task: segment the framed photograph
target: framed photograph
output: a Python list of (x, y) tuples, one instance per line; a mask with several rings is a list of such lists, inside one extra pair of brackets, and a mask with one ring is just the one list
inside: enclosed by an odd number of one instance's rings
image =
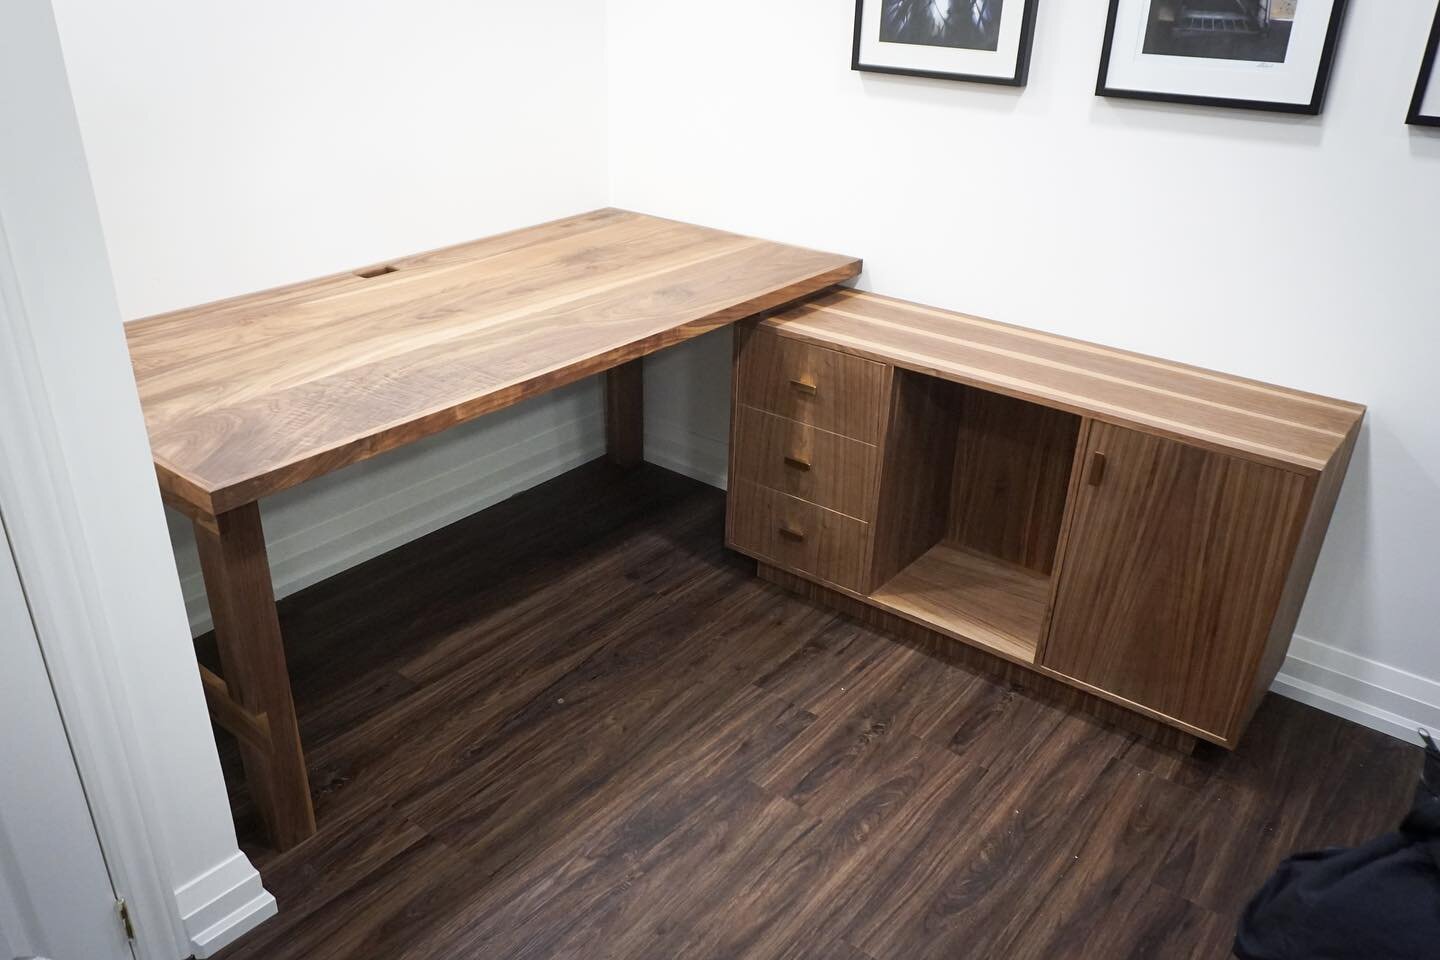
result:
[(857, 0), (852, 65), (853, 70), (1021, 86), (1026, 84), (1038, 0)]
[(1413, 125), (1440, 127), (1440, 72), (1436, 71), (1437, 50), (1440, 50), (1440, 9), (1437, 13), (1422, 63), (1420, 74), (1412, 101), (1407, 122)]
[(1097, 87), (1097, 95), (1317, 115), (1322, 109), (1347, 0), (1111, 0)]

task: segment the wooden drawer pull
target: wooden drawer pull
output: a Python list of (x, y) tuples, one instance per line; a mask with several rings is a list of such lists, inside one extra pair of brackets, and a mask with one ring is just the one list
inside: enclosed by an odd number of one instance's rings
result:
[(787, 455), (783, 458), (786, 465), (797, 470), (809, 472), (812, 468), (812, 465), (810, 461), (797, 457)]
[(1102, 453), (1096, 452), (1091, 455), (1090, 467), (1088, 473), (1088, 483), (1092, 486), (1100, 486), (1103, 481), (1106, 465), (1106, 456)]
[(805, 539), (805, 532), (789, 524), (782, 524), (778, 529), (781, 536), (787, 539), (797, 542), (803, 542)]
[(809, 396), (814, 396), (818, 393), (818, 388), (816, 384), (805, 380), (791, 379), (790, 384), (793, 389), (802, 394)]

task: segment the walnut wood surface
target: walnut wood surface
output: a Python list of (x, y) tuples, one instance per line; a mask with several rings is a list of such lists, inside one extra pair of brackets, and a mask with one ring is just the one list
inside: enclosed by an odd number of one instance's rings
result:
[(1106, 456), (1105, 476), (1098, 485), (1082, 482), (1043, 662), (1045, 667), (1181, 721), (1222, 742), (1233, 742), (1241, 725), (1256, 662), (1267, 641), (1309, 509), (1315, 481), (1287, 471), (1099, 423), (1089, 432), (1088, 449)]
[(1359, 434), (1361, 425), (1357, 421), (1338, 454), (1319, 479), (1284, 589), (1265, 647), (1261, 652), (1241, 721), (1242, 726), (1247, 723), (1265, 696), (1284, 661), (1292, 641), (1301, 611)]
[(947, 531), (957, 430), (955, 421), (959, 389), (955, 384), (895, 368), (881, 457), (880, 480), (868, 590), (881, 586), (938, 543)]
[(1053, 571), (1080, 424), (1076, 415), (972, 388), (964, 388), (956, 418), (959, 427), (947, 540), (1047, 575)]
[(214, 625), (226, 694), (247, 713), (263, 720), (268, 729), (268, 749), (251, 736), (243, 738), (241, 753), (253, 795), (275, 846), (282, 851), (299, 843), (315, 832), (315, 820), (275, 603), (258, 505), (248, 504), (215, 518), (213, 525), (198, 523), (194, 525), (201, 566)]
[(942, 543), (932, 548), (869, 596), (876, 605), (948, 635), (984, 647), (1010, 660), (1033, 664), (1050, 598), (1049, 576), (977, 551)]
[(782, 330), (787, 336), (1083, 415), (1313, 475), (1330, 463), (1364, 412), (1363, 406), (1035, 331), (855, 291), (841, 289), (764, 320), (761, 329)]
[(1088, 462), (1090, 432), (1097, 426), (1095, 421), (1084, 417), (1080, 423), (1066, 496), (1065, 510), (1061, 522), (1061, 530), (1055, 553), (1055, 562), (1051, 572), (1051, 591), (1047, 606), (1045, 622), (1042, 627), (1036, 658), (1037, 663), (1043, 663), (1045, 647), (1049, 638), (1055, 603), (1064, 574), (1064, 565), (1070, 534), (1074, 527), (1075, 511), (1072, 506), (1079, 502), (1079, 487), (1085, 482)]
[(240, 705), (230, 693), (228, 684), (210, 669), (201, 664), (200, 671), (203, 691), (212, 721), (252, 749), (267, 755), (273, 747), (267, 716), (263, 714), (253, 714)]
[(765, 486), (867, 522), (873, 517), (877, 454), (875, 446), (737, 403), (734, 414), (738, 421), (736, 428), (741, 441), (735, 447), (735, 475), (740, 479)]
[(736, 402), (871, 444), (877, 442), (884, 414), (886, 366), (827, 349), (776, 336), (762, 327), (749, 332), (739, 343)]
[(635, 467), (644, 461), (644, 370), (642, 358), (612, 368), (605, 374), (605, 414), (607, 457), (615, 466)]
[(866, 561), (869, 551), (869, 524), (766, 487), (737, 480), (730, 488), (731, 506), (730, 538), (735, 548), (852, 590), (861, 590), (866, 581)]
[(417, 256), (362, 270), (132, 322), (126, 331), (160, 481), (170, 500), (184, 500), (205, 513), (216, 514), (724, 325), (784, 304), (857, 275), (859, 261), (618, 210), (601, 211)]
[[(550, 960), (565, 959), (930, 960), (934, 958), (1219, 958), (1227, 955), (1239, 909), (1290, 851), (1355, 844), (1394, 827), (1407, 806), (1421, 762), (1418, 748), (1286, 699), (1268, 696), (1239, 750), (1178, 754), (1051, 701), (1041, 686), (1078, 701), (1094, 699), (948, 639), (913, 628), (902, 640), (754, 578), (754, 565), (721, 548), (722, 492), (649, 466), (622, 472), (597, 464), (537, 488), (283, 600), (280, 606), (319, 806), (320, 834), (284, 855), (264, 848), (228, 737), (223, 754), (242, 839), (281, 912), (223, 953), (220, 960)], [(1122, 723), (1149, 722), (1098, 702)]]

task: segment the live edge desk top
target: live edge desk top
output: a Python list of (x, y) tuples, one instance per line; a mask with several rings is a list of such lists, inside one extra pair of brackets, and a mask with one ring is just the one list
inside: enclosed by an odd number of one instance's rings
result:
[(194, 515), (214, 516), (313, 478), (852, 278), (860, 261), (618, 210), (607, 209), (363, 269), (132, 322), (127, 335), (159, 480), (168, 502)]
[(605, 373), (607, 453), (613, 463), (632, 464), (643, 458), (643, 382), (640, 359), (662, 348), (800, 299), (858, 275), (858, 260), (616, 210), (600, 211), (305, 283), (137, 321), (126, 330), (161, 490), (167, 501), (193, 521), (224, 676), (200, 668), (211, 718), (237, 737), (251, 790), (275, 845), (283, 851), (316, 832), (257, 501), (261, 498), (585, 377)]

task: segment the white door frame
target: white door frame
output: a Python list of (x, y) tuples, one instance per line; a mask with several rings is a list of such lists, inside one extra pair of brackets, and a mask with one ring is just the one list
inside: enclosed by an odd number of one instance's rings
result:
[(238, 846), (200, 683), (112, 278), (51, 0), (5, 0), (0, 6), (0, 239), (0, 494), (15, 560), (116, 893), (130, 906), (138, 960), (206, 957), (274, 913), (277, 905)]
[(47, 397), (36, 373), (39, 368), (29, 336), (29, 322), (19, 292), (3, 221), (0, 221), (0, 508), (4, 509), (18, 571), (27, 594), (38, 637), (52, 670), (52, 684), (71, 737), (77, 766), (91, 802), (97, 830), (119, 895), (125, 899), (137, 924), (136, 955), (142, 960), (172, 960), (189, 954), (188, 943), (173, 907), (175, 887), (158, 862), (131, 751), (133, 724), (110, 679), (119, 675), (92, 567), (49, 414)]

